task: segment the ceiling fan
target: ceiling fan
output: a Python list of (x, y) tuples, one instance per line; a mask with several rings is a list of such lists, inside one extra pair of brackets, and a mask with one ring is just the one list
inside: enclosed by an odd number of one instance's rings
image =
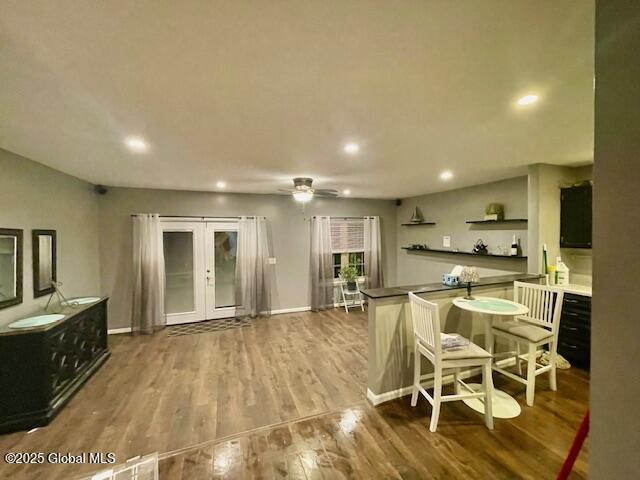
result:
[(312, 186), (313, 179), (305, 177), (297, 177), (293, 179), (293, 189), (279, 189), (279, 192), (292, 195), (296, 201), (304, 203), (309, 202), (315, 196), (332, 198), (338, 196), (338, 191), (334, 189), (314, 189)]

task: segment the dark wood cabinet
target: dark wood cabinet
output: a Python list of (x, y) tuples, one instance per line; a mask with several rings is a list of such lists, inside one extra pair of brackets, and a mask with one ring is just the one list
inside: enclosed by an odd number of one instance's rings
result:
[(0, 433), (27, 429), (47, 425), (70, 399), (109, 357), (107, 338), (107, 298), (94, 304), (73, 309), (68, 307), (67, 317), (49, 328), (10, 332), (0, 336)]
[(561, 189), (561, 226), (560, 247), (565, 248), (592, 248), (592, 185), (581, 186)]
[(589, 297), (566, 293), (564, 296), (562, 314), (560, 322), (558, 344), (558, 352), (570, 362), (574, 366), (580, 368), (589, 369), (590, 365), (590, 340), (591, 298)]

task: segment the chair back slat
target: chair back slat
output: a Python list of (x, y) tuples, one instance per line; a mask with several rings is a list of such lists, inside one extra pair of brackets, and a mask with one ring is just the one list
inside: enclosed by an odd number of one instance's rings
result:
[(409, 295), (414, 335), (422, 344), (435, 354), (439, 355), (441, 351), (440, 323), (438, 305), (423, 299), (410, 292)]
[(563, 291), (552, 286), (532, 284), (521, 282), (514, 282), (514, 301), (523, 304), (529, 308), (529, 314), (518, 316), (518, 319), (550, 329), (555, 333), (558, 329), (564, 295)]

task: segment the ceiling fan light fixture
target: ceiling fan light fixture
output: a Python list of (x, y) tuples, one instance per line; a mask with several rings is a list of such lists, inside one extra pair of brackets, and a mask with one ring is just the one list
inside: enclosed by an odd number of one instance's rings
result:
[(312, 200), (313, 196), (313, 192), (312, 191), (304, 190), (300, 190), (292, 193), (294, 199), (299, 202), (304, 203), (306, 203)]

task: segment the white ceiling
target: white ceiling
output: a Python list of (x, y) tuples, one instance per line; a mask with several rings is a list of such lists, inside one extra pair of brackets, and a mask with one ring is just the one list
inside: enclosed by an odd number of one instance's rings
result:
[[(528, 163), (578, 164), (592, 162), (594, 13), (593, 1), (526, 0), (408, 0), (228, 1), (182, 0), (38, 1), (4, 0), (0, 6), (0, 147), (89, 181), (109, 185), (202, 190), (216, 190), (215, 181), (226, 180), (230, 192), (271, 192), (289, 185), (291, 176), (312, 175), (318, 188), (350, 188), (353, 196), (383, 198), (405, 197), (524, 174)], [(141, 135), (151, 144), (147, 154), (132, 154), (122, 143), (127, 135)], [(527, 109), (514, 108), (515, 99), (532, 91), (540, 95), (542, 101)], [(359, 154), (350, 158), (341, 147), (352, 139), (362, 146)], [(454, 171), (454, 179), (446, 184), (437, 177), (445, 168)]]

